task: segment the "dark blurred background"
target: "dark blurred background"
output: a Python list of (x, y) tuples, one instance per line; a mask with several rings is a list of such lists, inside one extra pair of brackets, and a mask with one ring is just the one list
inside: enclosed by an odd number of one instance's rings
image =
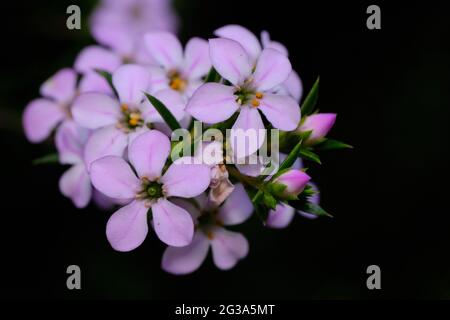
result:
[[(169, 275), (160, 269), (160, 261), (164, 246), (151, 232), (142, 246), (129, 253), (118, 253), (111, 249), (105, 237), (105, 224), (110, 214), (92, 206), (79, 211), (58, 192), (58, 180), (65, 168), (58, 165), (31, 166), (31, 160), (51, 152), (51, 144), (30, 145), (21, 130), (21, 114), (28, 101), (37, 97), (40, 84), (60, 68), (72, 65), (77, 53), (85, 46), (94, 42), (85, 23), (95, 1), (43, 1), (18, 1), (2, 3), (0, 97), (1, 164), (0, 292), (3, 298), (93, 298), (212, 299), (216, 298), (291, 299), (331, 298), (335, 299), (372, 298), (450, 298), (450, 224), (448, 202), (450, 56), (449, 51), (450, 30), (445, 2), (434, 1), (377, 3), (381, 8), (382, 30), (366, 29), (366, 8), (373, 2), (321, 1), (175, 1), (182, 20), (180, 36), (184, 43), (192, 36), (211, 37), (216, 27), (232, 23), (242, 24), (256, 33), (267, 29), (273, 38), (289, 47), (291, 62), (303, 80), (305, 91), (309, 90), (317, 76), (321, 76), (319, 107), (324, 112), (338, 112), (338, 120), (330, 136), (356, 146), (353, 150), (322, 153), (322, 167), (312, 166), (310, 171), (322, 190), (322, 205), (335, 216), (311, 221), (297, 217), (288, 229), (280, 230), (264, 229), (256, 218), (237, 228), (245, 233), (250, 243), (250, 255), (229, 272), (223, 272), (214, 267), (211, 258), (194, 274), (181, 277)], [(81, 8), (84, 25), (80, 32), (66, 29), (66, 7), (77, 3)], [(69, 291), (66, 287), (66, 267), (71, 264), (80, 265), (82, 272), (82, 291)], [(366, 267), (372, 264), (381, 266), (381, 290), (369, 291), (366, 287)]]

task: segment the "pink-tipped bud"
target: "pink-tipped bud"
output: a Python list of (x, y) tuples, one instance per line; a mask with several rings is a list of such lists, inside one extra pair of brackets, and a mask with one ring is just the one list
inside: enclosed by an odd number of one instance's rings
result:
[(334, 125), (336, 118), (336, 113), (319, 113), (308, 116), (298, 130), (302, 132), (312, 131), (311, 135), (309, 136), (308, 141), (313, 143), (325, 137)]
[(276, 196), (283, 198), (290, 199), (297, 197), (304, 189), (307, 184), (310, 180), (310, 176), (304, 172), (300, 170), (296, 169), (292, 169), (282, 174), (274, 180), (274, 185), (282, 185), (286, 187)]

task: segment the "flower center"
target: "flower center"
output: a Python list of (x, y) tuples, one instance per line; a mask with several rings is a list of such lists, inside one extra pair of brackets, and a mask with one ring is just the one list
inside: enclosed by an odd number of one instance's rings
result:
[(150, 181), (148, 178), (144, 177), (142, 179), (141, 177), (142, 184), (141, 191), (139, 191), (136, 195), (136, 199), (142, 200), (145, 201), (146, 205), (149, 206), (153, 203), (158, 199), (164, 197), (165, 195), (164, 189), (162, 184), (157, 181), (159, 180)]
[(121, 109), (123, 116), (123, 118), (120, 124), (123, 128), (131, 130), (140, 127), (144, 124), (144, 120), (140, 111), (136, 109), (131, 109), (127, 104), (123, 104), (121, 105)]
[(256, 92), (252, 89), (246, 87), (242, 87), (233, 92), (236, 97), (236, 102), (241, 105), (245, 105), (249, 104), (253, 107), (255, 108), (259, 107), (261, 101), (259, 101), (263, 98), (264, 94), (262, 92), (256, 91)]
[(148, 196), (152, 199), (157, 199), (163, 196), (163, 194), (162, 185), (156, 182), (150, 182), (146, 187), (146, 191)]
[(182, 77), (178, 71), (174, 70), (168, 73), (169, 82), (169, 86), (174, 90), (179, 91), (184, 91), (187, 85), (187, 80)]

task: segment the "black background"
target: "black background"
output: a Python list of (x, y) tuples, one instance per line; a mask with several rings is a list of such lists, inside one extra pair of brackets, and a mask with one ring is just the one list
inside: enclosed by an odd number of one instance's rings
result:
[[(217, 271), (209, 257), (204, 265), (192, 275), (180, 277), (169, 275), (160, 269), (160, 260), (164, 247), (151, 232), (142, 246), (130, 253), (118, 253), (111, 249), (105, 237), (105, 226), (109, 214), (92, 207), (79, 211), (58, 192), (58, 179), (65, 168), (58, 166), (31, 166), (31, 160), (51, 151), (51, 144), (31, 145), (26, 141), (21, 128), (20, 117), (26, 103), (37, 96), (39, 85), (61, 67), (70, 66), (81, 48), (93, 42), (85, 25), (81, 31), (70, 31), (65, 26), (67, 5), (79, 3), (84, 22), (94, 3), (87, 1), (64, 1), (3, 2), (1, 25), (0, 128), (1, 132), (0, 287), (3, 298), (100, 298), (205, 299), (246, 298), (256, 299), (367, 298), (450, 298), (450, 224), (447, 195), (448, 189), (447, 167), (449, 163), (448, 137), (450, 73), (448, 12), (442, 2), (433, 1), (376, 3), (382, 8), (382, 30), (366, 29), (366, 8), (373, 2), (321, 1), (176, 1), (182, 20), (180, 36), (184, 43), (192, 36), (211, 37), (214, 29), (225, 24), (239, 23), (258, 33), (264, 29), (289, 48), (292, 65), (299, 72), (307, 92), (317, 76), (321, 77), (319, 107), (324, 112), (338, 112), (338, 119), (330, 136), (354, 145), (355, 149), (322, 154), (322, 167), (312, 166), (310, 171), (322, 190), (322, 205), (336, 217), (311, 221), (297, 217), (288, 229), (269, 230), (262, 227), (256, 218), (237, 228), (245, 233), (250, 242), (250, 255), (229, 272)], [(82, 291), (69, 291), (66, 287), (66, 267), (71, 264), (80, 265), (82, 272)], [(369, 291), (366, 287), (366, 267), (372, 264), (380, 265), (382, 274), (382, 291)]]

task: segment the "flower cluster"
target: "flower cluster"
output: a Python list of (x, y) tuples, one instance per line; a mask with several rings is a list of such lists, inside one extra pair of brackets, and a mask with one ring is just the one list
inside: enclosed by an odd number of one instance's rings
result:
[[(299, 76), (292, 68), (286, 46), (271, 40), (267, 32), (261, 33), (261, 41), (243, 26), (229, 25), (217, 29), (211, 39), (191, 38), (183, 48), (175, 34), (176, 18), (166, 0), (102, 1), (91, 17), (91, 32), (100, 45), (93, 45), (82, 50), (76, 58), (73, 67), (60, 70), (40, 87), (41, 97), (30, 102), (23, 113), (23, 123), (26, 136), (30, 142), (39, 143), (54, 135), (59, 162), (70, 167), (62, 176), (59, 183), (61, 193), (71, 199), (76, 208), (85, 208), (92, 198), (101, 209), (116, 209), (107, 222), (106, 233), (109, 242), (116, 251), (130, 251), (141, 245), (150, 229), (168, 246), (162, 258), (162, 269), (174, 274), (187, 274), (199, 268), (211, 247), (214, 264), (222, 270), (229, 269), (248, 254), (249, 244), (244, 235), (227, 227), (245, 223), (254, 213), (268, 228), (287, 228), (297, 210), (304, 217), (313, 218), (328, 214), (319, 206), (319, 190), (306, 172), (303, 162), (320, 163), (317, 151), (349, 147), (344, 143), (326, 138), (335, 121), (336, 114), (314, 112), (318, 89), (318, 80), (302, 103), (303, 86)], [(180, 130), (190, 136), (199, 122), (216, 134), (202, 134), (200, 139), (188, 139), (178, 142), (173, 139)], [(264, 151), (269, 145), (273, 154), (269, 157)], [(269, 137), (268, 132), (274, 130), (276, 134)]]

